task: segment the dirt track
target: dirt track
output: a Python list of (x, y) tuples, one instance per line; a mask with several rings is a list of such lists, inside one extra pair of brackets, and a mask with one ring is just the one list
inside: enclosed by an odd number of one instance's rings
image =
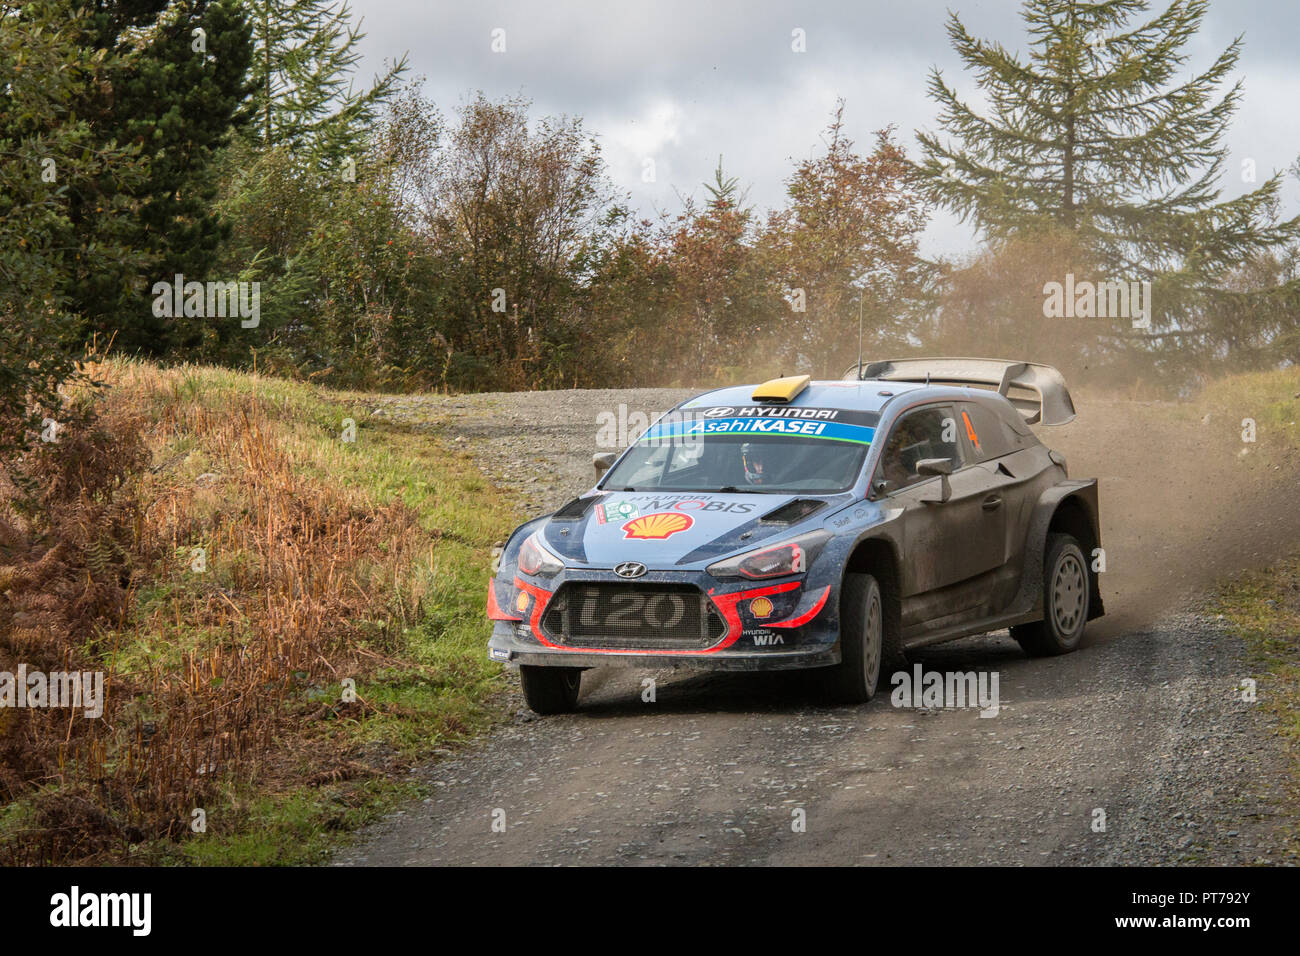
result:
[[(785, 676), (608, 670), (584, 675), (582, 711), (564, 718), (532, 719), (515, 695), (516, 720), (470, 751), (421, 770), (434, 795), (371, 829), (337, 862), (370, 864), (773, 863), (1287, 863), (1276, 804), (1284, 757), (1261, 709), (1238, 700), (1233, 688), (1251, 672), (1237, 643), (1197, 607), (1199, 590), (1234, 569), (1269, 562), (1300, 541), (1300, 511), (1272, 492), (1282, 476), (1243, 455), (1234, 420), (1205, 421), (1166, 406), (1081, 398), (1078, 421), (1040, 436), (1067, 456), (1072, 474), (1101, 477), (1107, 618), (1094, 624), (1086, 647), (1064, 659), (1028, 660), (1005, 633), (927, 649), (911, 658), (928, 670), (994, 670), (1000, 674), (1001, 711), (984, 719), (976, 711), (899, 709), (881, 698), (862, 708), (822, 707), (808, 683)], [(391, 399), (376, 411), (469, 447), (489, 475), (520, 492), (532, 511), (548, 510), (589, 485), (599, 411), (666, 409), (684, 393), (644, 390)], [(649, 675), (658, 681), (657, 702), (642, 703), (640, 680)], [(793, 829), (796, 809), (806, 816), (806, 832)], [(505, 832), (491, 828), (497, 810), (504, 811)], [(1097, 809), (1105, 812), (1106, 830), (1093, 830)]]

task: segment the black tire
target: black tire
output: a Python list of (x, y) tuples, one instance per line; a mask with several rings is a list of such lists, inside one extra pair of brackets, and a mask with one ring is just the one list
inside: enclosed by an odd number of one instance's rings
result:
[(1029, 656), (1053, 656), (1068, 653), (1076, 649), (1082, 639), (1089, 613), (1091, 579), (1088, 563), (1076, 539), (1069, 534), (1055, 533), (1048, 535), (1043, 570), (1043, 620), (1010, 628), (1011, 635)]
[(827, 669), (826, 692), (835, 703), (860, 704), (871, 700), (881, 683), (886, 664), (892, 665), (902, 657), (897, 637), (886, 613), (884, 597), (876, 577), (863, 573), (845, 574), (840, 600), (840, 632), (841, 662)]
[(521, 683), (526, 702), (531, 710), (540, 715), (549, 715), (573, 712), (577, 708), (582, 668), (521, 665), (520, 669)]

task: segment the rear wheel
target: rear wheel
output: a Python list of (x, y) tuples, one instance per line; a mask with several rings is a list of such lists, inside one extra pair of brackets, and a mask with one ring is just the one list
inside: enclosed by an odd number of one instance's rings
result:
[(548, 715), (572, 712), (577, 708), (582, 669), (569, 667), (553, 667), (521, 665), (520, 672), (524, 696), (529, 708), (539, 715)]
[(835, 702), (852, 704), (863, 703), (871, 699), (879, 686), (883, 663), (892, 664), (899, 656), (896, 636), (887, 624), (881, 588), (875, 577), (864, 573), (853, 573), (845, 575), (841, 596), (840, 642), (841, 648), (841, 662), (828, 669), (827, 693)]
[(1090, 582), (1087, 562), (1075, 538), (1067, 534), (1049, 534), (1044, 564), (1043, 601), (1043, 621), (1011, 627), (1011, 634), (1029, 656), (1050, 656), (1068, 653), (1076, 649), (1081, 641), (1088, 617), (1090, 597)]

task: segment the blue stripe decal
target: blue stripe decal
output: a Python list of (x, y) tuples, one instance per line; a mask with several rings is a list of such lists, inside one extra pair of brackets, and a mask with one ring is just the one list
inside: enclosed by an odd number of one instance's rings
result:
[(865, 444), (872, 442), (876, 430), (872, 427), (833, 422), (792, 419), (743, 417), (745, 418), (722, 418), (691, 422), (675, 421), (655, 425), (639, 438), (638, 442), (673, 439), (682, 437), (701, 438), (711, 434), (786, 435), (801, 437), (813, 437)]

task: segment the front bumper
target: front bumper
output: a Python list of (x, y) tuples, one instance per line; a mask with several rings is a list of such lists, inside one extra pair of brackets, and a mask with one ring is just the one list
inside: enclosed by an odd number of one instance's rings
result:
[(841, 661), (838, 645), (826, 645), (758, 653), (751, 650), (723, 651), (708, 656), (667, 652), (616, 651), (597, 653), (568, 650), (555, 650), (523, 642), (510, 633), (502, 633), (498, 626), (489, 642), (490, 659), (506, 664), (533, 666), (555, 666), (589, 668), (609, 666), (647, 668), (687, 668), (736, 671), (754, 671), (811, 668), (833, 665)]
[[(766, 582), (718, 581), (704, 572), (653, 572), (632, 583), (607, 571), (568, 569), (550, 580), (515, 574), (511, 580), (497, 579), (489, 584), (489, 615), (494, 621), (488, 656), (501, 663), (534, 666), (594, 667), (598, 666), (681, 667), (747, 671), (793, 669), (833, 665), (839, 662), (837, 583), (823, 580), (812, 570), (806, 575)], [(555, 629), (555, 615), (543, 621), (561, 587), (586, 583), (620, 586), (630, 592), (644, 586), (690, 584), (706, 596), (714, 614), (725, 623), (721, 633), (706, 646), (685, 648), (659, 646), (658, 640), (604, 639), (590, 641)]]

